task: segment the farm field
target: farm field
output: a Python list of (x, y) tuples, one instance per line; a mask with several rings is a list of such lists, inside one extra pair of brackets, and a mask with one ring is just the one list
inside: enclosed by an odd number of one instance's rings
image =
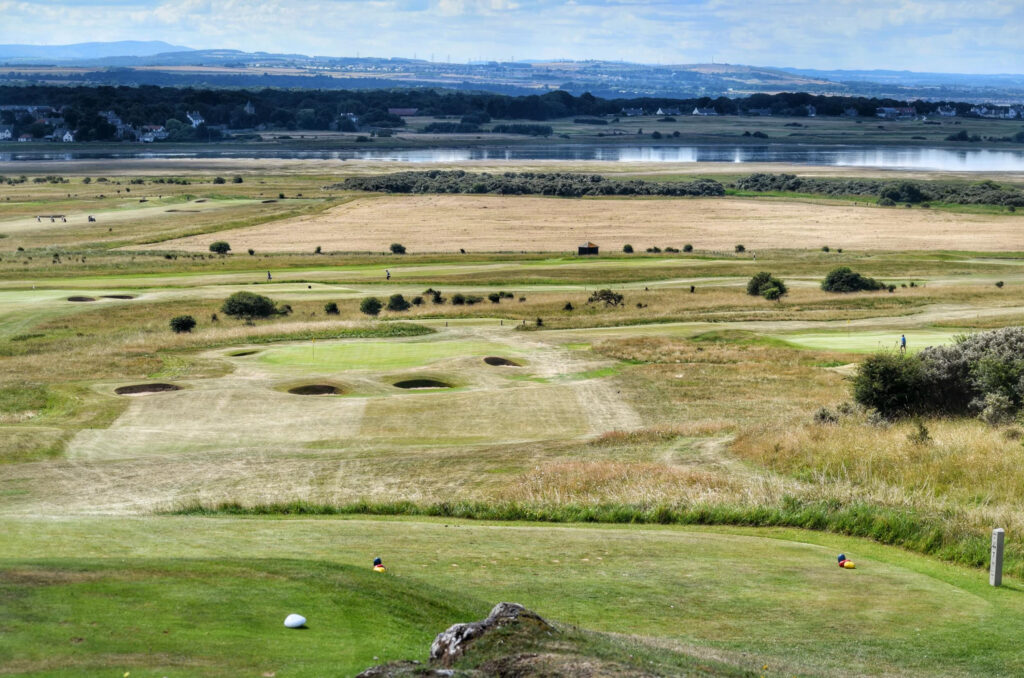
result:
[[(424, 659), (433, 636), (453, 623), (482, 618), (497, 601), (518, 601), (557, 624), (564, 635), (522, 646), (531, 652), (600, 663), (608, 676), (1013, 676), (1022, 674), (1018, 629), (1024, 620), (1024, 449), (1019, 422), (931, 416), (882, 421), (852, 401), (851, 376), (871, 353), (893, 352), (905, 333), (910, 355), (978, 331), (1024, 324), (1024, 217), (1004, 210), (892, 208), (800, 196), (582, 199), (446, 195), (386, 196), (320, 190), (373, 165), (275, 174), (225, 162), (218, 171), (180, 173), (186, 184), (154, 184), (159, 174), (109, 174), (116, 198), (98, 198), (95, 182), (0, 184), (0, 391), (0, 676), (348, 676), (386, 660)], [(824, 276), (840, 265), (880, 280), (883, 290), (841, 294), (822, 290)], [(995, 525), (1008, 530), (1004, 587), (987, 586), (988, 535)], [(266, 295), (274, 305), (264, 318), (231, 317), (223, 302), (238, 291)], [(788, 292), (775, 302), (747, 292), (747, 281), (762, 270), (784, 279)], [(598, 257), (576, 257), (570, 249), (588, 238), (603, 245)], [(293, 611), (308, 617), (308, 629), (292, 634), (280, 624)], [(190, 332), (172, 333), (168, 321), (186, 314), (196, 321)], [(854, 571), (835, 567), (839, 552), (858, 562)], [(694, 252), (643, 252), (689, 242)], [(372, 296), (386, 307), (370, 316), (361, 307)], [(214, 240), (230, 242), (231, 254), (210, 253)], [(39, 214), (66, 214), (69, 222), (38, 220)], [(405, 255), (386, 252), (393, 241), (409, 248)], [(388, 572), (370, 570), (378, 555)]]

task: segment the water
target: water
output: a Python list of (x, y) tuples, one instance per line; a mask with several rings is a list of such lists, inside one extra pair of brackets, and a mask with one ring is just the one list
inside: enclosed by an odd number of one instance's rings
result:
[(64, 152), (0, 152), (0, 163), (15, 163), (25, 161), (61, 163), (82, 160), (124, 159), (202, 159), (217, 158), (240, 159), (294, 159), (367, 160), (410, 163), (458, 163), (468, 161), (534, 160), (669, 163), (774, 163), (825, 166), (973, 172), (1024, 172), (1024, 151), (906, 147), (787, 145), (734, 146), (612, 145), (586, 144), (538, 144), (533, 145), (414, 148), (351, 149), (324, 151), (242, 149), (232, 150), (163, 151), (150, 147), (143, 151), (107, 152), (74, 151)]

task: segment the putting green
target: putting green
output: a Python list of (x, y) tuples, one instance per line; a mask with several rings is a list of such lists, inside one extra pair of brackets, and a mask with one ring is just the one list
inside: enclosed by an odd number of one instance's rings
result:
[(384, 341), (358, 341), (324, 342), (297, 344), (270, 349), (260, 355), (259, 360), (268, 365), (321, 371), (406, 369), (420, 366), (444, 359), (519, 352), (507, 345), (493, 342), (473, 340), (456, 340), (452, 341), (418, 341), (414, 342)]
[(908, 351), (917, 352), (927, 347), (952, 343), (955, 336), (964, 332), (959, 330), (910, 329), (902, 333), (898, 331), (807, 332), (769, 335), (793, 345), (818, 350), (829, 350), (847, 352), (872, 352), (884, 350), (898, 350), (901, 333), (906, 335)]

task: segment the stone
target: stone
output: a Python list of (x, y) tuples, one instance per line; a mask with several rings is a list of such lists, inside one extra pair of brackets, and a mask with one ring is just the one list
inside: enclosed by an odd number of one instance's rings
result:
[(555, 631), (554, 627), (535, 613), (516, 603), (501, 602), (497, 604), (486, 619), (474, 622), (456, 624), (437, 635), (431, 647), (430, 654), (430, 661), (444, 666), (449, 666), (464, 653), (472, 642), (491, 631), (508, 625), (526, 622), (534, 624), (547, 631)]
[(303, 627), (307, 622), (306, 618), (298, 614), (289, 614), (284, 621), (284, 626), (288, 628), (295, 629)]

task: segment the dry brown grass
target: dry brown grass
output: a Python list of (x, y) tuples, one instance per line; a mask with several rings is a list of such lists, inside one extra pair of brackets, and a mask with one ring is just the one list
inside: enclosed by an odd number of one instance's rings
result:
[[(911, 210), (766, 199), (724, 198), (688, 199), (569, 199), (522, 197), (432, 195), (375, 197), (357, 200), (318, 214), (232, 231), (232, 247), (279, 252), (311, 251), (318, 245), (329, 251), (385, 251), (391, 242), (401, 242), (412, 252), (467, 251), (568, 251), (587, 239), (598, 243), (608, 251), (619, 251), (626, 242), (642, 249), (650, 245), (682, 247), (686, 242), (701, 250), (730, 251), (740, 242), (750, 250), (780, 248), (817, 248), (823, 245), (863, 250), (970, 250), (999, 251), (1024, 249), (1020, 217), (974, 214), (956, 214), (935, 210)], [(160, 243), (160, 249), (206, 251), (214, 236), (195, 236)]]

